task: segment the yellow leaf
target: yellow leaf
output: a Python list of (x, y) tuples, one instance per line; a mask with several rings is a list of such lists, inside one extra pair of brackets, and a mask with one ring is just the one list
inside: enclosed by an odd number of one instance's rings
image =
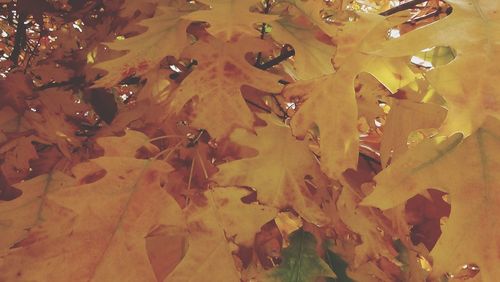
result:
[(92, 67), (107, 71), (107, 75), (103, 78), (95, 82), (94, 87), (111, 87), (126, 77), (133, 75), (139, 76), (146, 73), (150, 70), (156, 68), (164, 57), (168, 55), (178, 57), (183, 49), (187, 44), (187, 38), (186, 31), (189, 21), (180, 18), (188, 12), (178, 10), (177, 8), (164, 6), (159, 6), (155, 14), (152, 18), (141, 21), (140, 24), (148, 29), (144, 33), (122, 40), (116, 40), (106, 45), (111, 49), (121, 51), (128, 50), (128, 53), (115, 59), (99, 63)]
[[(236, 267), (232, 255), (232, 250), (228, 239), (233, 240), (237, 243), (247, 246), (252, 246), (255, 235), (265, 223), (273, 219), (277, 213), (275, 209), (256, 204), (245, 204), (241, 201), (242, 197), (246, 196), (250, 193), (244, 189), (233, 187), (217, 188), (204, 192), (208, 202), (202, 206), (191, 205), (186, 211), (187, 219), (187, 228), (189, 232), (188, 243), (189, 247), (184, 258), (172, 273), (167, 277), (166, 281), (207, 281), (240, 281), (240, 272)], [(210, 278), (206, 278), (209, 272)]]
[(105, 150), (106, 156), (113, 157), (128, 157), (135, 158), (138, 148), (143, 147), (151, 152), (159, 151), (154, 145), (149, 143), (149, 138), (141, 132), (132, 130), (126, 130), (124, 136), (117, 137), (113, 136), (111, 137), (101, 138), (97, 140), (97, 144)]
[(248, 85), (264, 91), (279, 92), (282, 87), (278, 82), (280, 77), (271, 73), (260, 70), (248, 63), (244, 57), (246, 53), (265, 47), (264, 41), (255, 38), (245, 37), (240, 38), (235, 42), (225, 42), (209, 37), (199, 41), (186, 50), (184, 56), (193, 58), (198, 61), (198, 65), (193, 71), (172, 94), (173, 95), (171, 106), (175, 112), (179, 112), (186, 103), (194, 97), (198, 97), (195, 106), (195, 115), (192, 126), (207, 129), (212, 137), (220, 138), (229, 134), (232, 129), (240, 127), (249, 129), (253, 127), (254, 117), (241, 94), (240, 89), (242, 85)]
[(384, 127), (384, 133), (382, 136), (380, 152), (382, 165), (386, 166), (391, 158), (394, 160), (407, 150), (407, 139), (409, 134), (414, 130), (432, 128), (439, 128), (446, 116), (446, 110), (442, 107), (438, 105), (427, 103), (419, 103), (407, 100), (395, 100), (387, 117), (386, 123)]
[(292, 76), (298, 79), (309, 79), (323, 75), (333, 73), (334, 69), (331, 60), (335, 52), (335, 47), (318, 40), (315, 35), (318, 30), (315, 26), (301, 22), (296, 22), (291, 16), (270, 23), (272, 28), (271, 35), (275, 40), (281, 43), (289, 44), (294, 48), (295, 52), (293, 63)]
[(42, 175), (24, 182), (19, 183), (13, 186), (22, 191), (22, 195), (12, 201), (4, 202), (0, 200), (0, 231), (2, 235), (0, 238), (0, 249), (6, 249), (25, 237), (30, 229), (43, 222), (41, 210), (45, 204), (47, 194), (52, 193), (62, 188), (70, 186), (75, 182), (71, 177), (57, 171), (49, 175)]
[(321, 168), (329, 177), (338, 178), (347, 169), (356, 167), (358, 156), (358, 142), (357, 120), (358, 116), (354, 85), (354, 81), (358, 74), (364, 72), (370, 73), (392, 92), (414, 79), (414, 75), (403, 62), (364, 54), (359, 49), (366, 35), (381, 24), (383, 19), (379, 16), (366, 14), (360, 17), (359, 22), (350, 23), (337, 38), (338, 44), (337, 54), (334, 60), (336, 65), (340, 63), (339, 70), (334, 74), (311, 80), (299, 81), (286, 86), (284, 90), (285, 97), (290, 98), (299, 97), (305, 100), (293, 117), (291, 124), (295, 136), (304, 136), (313, 125), (319, 127), (320, 136)]
[(258, 1), (252, 0), (201, 0), (201, 2), (211, 6), (211, 10), (200, 10), (189, 14), (183, 17), (183, 18), (195, 21), (204, 21), (210, 24), (208, 31), (213, 35), (225, 41), (229, 40), (234, 35), (240, 34), (240, 33), (257, 36), (260, 32), (256, 29), (256, 25), (265, 22), (278, 18), (277, 16), (254, 13), (250, 12), (250, 7), (256, 5)]
[(267, 122), (267, 127), (260, 127), (256, 129), (257, 135), (252, 134), (242, 129), (235, 130), (230, 139), (238, 144), (256, 149), (259, 152), (257, 156), (234, 161), (218, 166), (219, 172), (212, 178), (220, 185), (229, 185), (248, 186), (254, 188), (257, 192), (257, 199), (262, 203), (278, 208), (293, 207), (303, 218), (312, 223), (320, 225), (328, 223), (329, 219), (321, 210), (319, 206), (310, 199), (304, 177), (308, 175), (319, 178), (321, 177), (316, 170), (317, 165), (306, 143), (295, 139), (290, 133), (290, 129), (274, 117), (267, 115), (259, 115)]
[[(19, 242), (1, 258), (0, 281), (156, 281), (155, 275), (149, 261), (145, 246), (145, 237), (158, 226), (184, 226), (184, 219), (181, 210), (175, 201), (160, 185), (160, 176), (172, 170), (167, 164), (156, 161), (144, 160), (120, 156), (106, 156), (106, 151), (104, 156), (91, 161), (94, 165), (79, 164), (82, 167), (77, 175), (81, 175), (86, 171), (93, 174), (95, 165), (105, 170), (105, 175), (96, 181), (86, 184), (89, 178), (83, 177), (77, 180), (81, 185), (48, 191), (46, 198), (39, 203), (38, 216), (42, 219), (36, 227), (31, 228), (25, 239)], [(129, 135), (123, 139), (133, 138)]]
[(444, 133), (449, 134), (460, 131), (467, 135), (480, 126), (488, 114), (500, 119), (500, 87), (497, 80), (500, 75), (500, 67), (497, 63), (500, 59), (500, 2), (495, 0), (452, 0), (447, 2), (453, 7), (452, 14), (434, 23), (410, 32), (396, 39), (366, 45), (364, 50), (372, 54), (393, 57), (397, 57), (413, 55), (422, 50), (438, 46), (452, 47), (456, 52), (456, 58), (451, 63), (437, 67), (426, 74), (427, 78), (440, 95), (446, 99), (449, 112), (447, 119), (443, 127)]
[(363, 200), (361, 204), (374, 206), (384, 209), (391, 208), (420, 193), (431, 187), (435, 187), (449, 193), (451, 208), (449, 219), (442, 227), (442, 234), (436, 245), (431, 252), (434, 262), (433, 271), (436, 276), (446, 272), (453, 272), (465, 264), (474, 263), (480, 267), (481, 276), (484, 281), (494, 281), (500, 274), (498, 266), (500, 262), (498, 254), (499, 235), (500, 229), (497, 223), (497, 216), (500, 205), (499, 189), (500, 185), (500, 174), (496, 173), (500, 168), (500, 122), (494, 118), (488, 117), (482, 126), (462, 142), (462, 134), (456, 134), (441, 142), (436, 138), (424, 141), (413, 149), (409, 150), (382, 172), (375, 177), (377, 184), (375, 191)]
[(356, 268), (371, 259), (375, 259), (384, 256), (391, 259), (393, 256), (389, 250), (392, 250), (391, 243), (386, 240), (379, 230), (381, 230), (376, 216), (370, 210), (365, 207), (359, 207), (358, 204), (361, 198), (353, 192), (353, 187), (345, 186), (342, 191), (338, 200), (337, 201), (337, 205), (339, 216), (346, 225), (354, 232), (360, 235), (361, 239), (361, 244), (355, 247), (355, 254), (352, 266)]

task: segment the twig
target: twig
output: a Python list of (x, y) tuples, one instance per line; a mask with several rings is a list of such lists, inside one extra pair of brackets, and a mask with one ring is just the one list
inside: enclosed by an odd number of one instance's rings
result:
[(276, 104), (283, 115), (283, 118), (284, 120), (288, 118), (288, 114), (287, 113), (282, 107), (279, 101), (278, 100), (275, 95), (271, 95), (271, 96), (273, 99), (275, 103)]
[(204, 133), (206, 133), (205, 129), (199, 129), (198, 133), (195, 137), (187, 139), (189, 140), (186, 146), (188, 148), (195, 147), (198, 143), (198, 142)]
[[(264, 14), (268, 14), (270, 10), (271, 6), (269, 2), (269, 0), (266, 0), (264, 3)], [(260, 39), (263, 40), (265, 35), (266, 23), (262, 23), (262, 26), (260, 32)], [(255, 66), (259, 66), (261, 64), (262, 56), (262, 52), (259, 52), (256, 59)]]
[(26, 42), (26, 26), (25, 21), (27, 17), (27, 16), (24, 12), (20, 12), (17, 20), (17, 24), (14, 44), (14, 48), (11, 54), (10, 58), (11, 60), (14, 64), (14, 66), (18, 66), (18, 61), (22, 50), (25, 46)]
[(267, 113), (272, 113), (272, 111), (259, 105), (256, 103), (248, 99), (245, 99), (246, 102), (251, 105)]
[(39, 37), (36, 45), (32, 51), (30, 52), (30, 56), (28, 57), (27, 61), (24, 71), (25, 75), (27, 71), (27, 70), (30, 65), (31, 60), (36, 53), (38, 53), (38, 49), (40, 45), (40, 42), (42, 37), (40, 34), (40, 37)]
[(282, 62), (295, 55), (295, 50), (288, 45), (285, 45), (282, 49), (280, 55), (262, 64), (255, 66), (260, 69), (265, 70), (274, 66)]
[(408, 2), (407, 2), (380, 13), (380, 15), (384, 16), (388, 16), (404, 10), (410, 9), (421, 3), (429, 1), (430, 0), (413, 0)]
[[(372, 172), (376, 174), (379, 172), (380, 172), (381, 163), (380, 161), (375, 159), (372, 157), (365, 154), (361, 152), (359, 152), (359, 156), (364, 159)], [(375, 164), (379, 167), (378, 168), (373, 166), (373, 164)]]
[(420, 17), (412, 19), (409, 21), (411, 24), (415, 24), (416, 22), (420, 21), (434, 17), (438, 17), (441, 12), (441, 9), (439, 8), (434, 11), (430, 13)]
[(364, 159), (369, 162), (376, 163), (374, 164), (381, 165), (381, 162), (378, 160), (364, 153), (360, 152), (359, 151), (359, 155)]
[(69, 79), (69, 80), (58, 82), (50, 82), (48, 83), (35, 88), (34, 90), (36, 91), (40, 91), (45, 90), (51, 88), (62, 87), (75, 84), (77, 85), (83, 83), (85, 80), (84, 76), (78, 76), (74, 77)]

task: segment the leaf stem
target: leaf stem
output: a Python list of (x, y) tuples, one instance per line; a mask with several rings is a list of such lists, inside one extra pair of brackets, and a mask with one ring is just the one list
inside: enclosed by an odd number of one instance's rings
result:
[(265, 70), (274, 66), (282, 62), (295, 55), (295, 50), (289, 45), (285, 45), (281, 50), (280, 55), (262, 64), (258, 65), (255, 66), (260, 69)]
[(267, 113), (272, 113), (272, 111), (259, 105), (256, 103), (248, 99), (245, 99), (246, 102), (251, 105)]
[(388, 16), (396, 13), (401, 11), (413, 8), (417, 5), (422, 3), (425, 2), (430, 1), (428, 0), (414, 0), (407, 2), (392, 8), (383, 12), (379, 13), (379, 15), (386, 16)]

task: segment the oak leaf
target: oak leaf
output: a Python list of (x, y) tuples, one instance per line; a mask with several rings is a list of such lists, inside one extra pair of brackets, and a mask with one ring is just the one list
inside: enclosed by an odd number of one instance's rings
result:
[(422, 103), (405, 100), (394, 100), (388, 115), (386, 121), (380, 147), (381, 161), (382, 165), (386, 166), (390, 159), (394, 160), (407, 150), (407, 142), (409, 134), (414, 131), (420, 129), (439, 128), (446, 116), (446, 110), (442, 107), (438, 105), (429, 103)]
[(242, 129), (237, 129), (231, 134), (230, 139), (240, 145), (258, 150), (257, 156), (229, 162), (218, 166), (219, 172), (212, 177), (219, 185), (227, 186), (232, 185), (251, 187), (257, 191), (258, 202), (278, 208), (292, 207), (307, 221), (320, 225), (328, 223), (329, 219), (315, 202), (310, 198), (305, 178), (308, 174), (317, 180), (321, 178), (321, 174), (317, 172), (317, 164), (306, 143), (295, 139), (290, 133), (290, 129), (279, 120), (269, 115), (262, 114), (258, 116), (267, 122), (267, 126), (255, 128), (257, 136)]
[(207, 129), (212, 137), (220, 138), (229, 134), (234, 128), (239, 127), (250, 129), (253, 127), (254, 118), (243, 97), (240, 89), (244, 84), (267, 92), (279, 92), (282, 88), (278, 82), (280, 77), (271, 73), (260, 70), (252, 66), (245, 58), (246, 53), (254, 52), (260, 48), (270, 48), (261, 40), (244, 36), (234, 39), (230, 42), (224, 42), (212, 37), (206, 37), (201, 39), (187, 49), (183, 55), (197, 60), (198, 64), (193, 71), (172, 94), (171, 106), (175, 112), (179, 112), (186, 103), (197, 96), (194, 118), (192, 124), (195, 127)]
[(4, 249), (8, 248), (25, 237), (31, 228), (35, 227), (43, 221), (41, 212), (48, 194), (56, 191), (59, 189), (70, 186), (74, 183), (74, 179), (58, 171), (51, 174), (42, 175), (24, 182), (13, 185), (16, 188), (22, 191), (22, 195), (14, 200), (4, 202), (0, 200), (0, 230), (2, 234), (0, 238), (0, 248)]
[(298, 79), (309, 79), (334, 72), (333, 66), (331, 60), (335, 52), (335, 47), (331, 44), (326, 43), (318, 39), (320, 30), (310, 23), (304, 23), (305, 19), (295, 19), (291, 16), (286, 16), (281, 19), (271, 22), (271, 36), (280, 43), (289, 44), (293, 47), (295, 52), (291, 74)]
[(357, 120), (358, 116), (354, 86), (354, 81), (358, 74), (364, 72), (370, 73), (391, 91), (395, 92), (398, 88), (412, 80), (414, 74), (403, 62), (364, 54), (360, 50), (366, 36), (371, 32), (384, 26), (383, 17), (365, 14), (356, 23), (352, 23), (346, 26), (336, 39), (338, 48), (334, 62), (339, 69), (336, 73), (310, 80), (303, 80), (287, 85), (282, 93), (288, 98), (299, 98), (305, 100), (296, 114), (292, 117), (291, 125), (294, 135), (303, 137), (314, 124), (319, 128), (321, 163), (322, 170), (330, 177), (339, 178), (342, 172), (349, 168), (355, 168), (358, 156), (358, 139)]
[(371, 259), (375, 259), (384, 256), (392, 259), (394, 256), (394, 252), (391, 245), (380, 231), (381, 230), (379, 217), (375, 216), (372, 211), (364, 207), (357, 206), (360, 201), (360, 196), (355, 193), (351, 187), (345, 186), (342, 190), (339, 198), (336, 203), (337, 205), (339, 216), (342, 220), (352, 231), (357, 233), (361, 238), (361, 244), (355, 247), (354, 259), (351, 267), (356, 268)]
[(192, 205), (186, 209), (188, 237), (188, 249), (183, 259), (172, 273), (167, 277), (166, 281), (203, 281), (207, 279), (207, 273), (210, 273), (210, 280), (217, 281), (240, 281), (240, 273), (233, 260), (232, 252), (234, 248), (228, 240), (247, 246), (252, 246), (255, 235), (265, 223), (273, 219), (277, 213), (276, 209), (257, 204), (244, 204), (241, 199), (250, 193), (244, 189), (233, 187), (226, 188), (215, 188), (205, 192), (206, 202), (202, 205)]
[[(443, 127), (444, 133), (453, 133), (460, 130), (467, 135), (483, 123), (488, 114), (500, 119), (500, 101), (498, 93), (500, 89), (496, 80), (500, 75), (500, 67), (496, 63), (500, 58), (500, 37), (498, 31), (500, 27), (500, 2), (492, 0), (483, 1), (473, 0), (453, 0), (448, 2), (453, 9), (451, 14), (437, 22), (409, 32), (396, 39), (368, 44), (364, 50), (368, 53), (391, 57), (409, 56), (414, 55), (424, 49), (441, 46), (454, 48), (457, 58), (448, 64), (434, 68), (425, 75), (428, 80), (439, 93), (445, 97), (449, 111), (448, 117)], [(474, 66), (473, 72), (470, 67)]]
[(327, 22), (322, 16), (322, 11), (328, 10), (329, 8), (328, 4), (323, 1), (305, 0), (307, 1), (301, 0), (279, 0), (278, 3), (286, 3), (293, 6), (300, 11), (302, 15), (306, 17), (309, 21), (318, 27), (329, 36), (334, 37), (337, 33), (338, 29)]
[[(106, 151), (104, 156), (79, 165), (75, 169), (78, 185), (49, 192), (39, 208), (38, 216), (43, 218), (36, 227), (32, 227), (27, 236), (0, 258), (0, 280), (13, 281), (17, 280), (54, 281), (109, 281), (117, 279), (123, 281), (156, 281), (145, 247), (145, 237), (158, 226), (184, 226), (184, 218), (180, 209), (175, 201), (160, 185), (160, 175), (172, 170), (170, 166), (160, 161), (135, 159), (129, 156), (106, 156)], [(123, 139), (134, 138), (134, 135), (124, 135)]]
[(254, 0), (201, 0), (200, 2), (210, 6), (210, 10), (199, 10), (182, 17), (194, 21), (204, 21), (210, 24), (208, 31), (213, 35), (221, 39), (226, 41), (235, 35), (242, 34), (254, 35), (257, 36), (259, 33), (255, 27), (258, 24), (272, 20), (278, 17), (273, 15), (268, 15), (250, 12), (250, 7), (254, 6), (259, 2)]
[(128, 53), (115, 59), (98, 63), (92, 67), (107, 71), (107, 75), (94, 83), (94, 87), (111, 87), (126, 77), (134, 75), (139, 76), (157, 68), (161, 60), (168, 55), (178, 57), (185, 46), (187, 46), (187, 41), (186, 28), (190, 22), (181, 18), (186, 12), (175, 7), (163, 6), (159, 6), (152, 18), (146, 19), (139, 23), (148, 29), (143, 33), (126, 39), (117, 39), (113, 42), (106, 44), (111, 49), (121, 51), (128, 50)]
[(25, 137), (22, 137), (15, 139), (1, 147), (0, 148), (0, 154), (4, 155), (4, 161), (1, 166), (1, 171), (8, 181), (12, 183), (16, 183), (20, 181), (28, 176), (30, 171), (30, 160), (38, 158), (38, 155), (34, 147), (31, 142), (33, 138)]
[[(442, 228), (442, 235), (430, 253), (433, 258), (433, 271), (436, 276), (446, 272), (453, 272), (465, 264), (474, 263), (480, 267), (482, 280), (489, 281), (493, 280), (500, 274), (497, 266), (500, 261), (498, 255), (499, 251), (497, 247), (499, 230), (495, 214), (499, 213), (500, 201), (498, 190), (500, 183), (499, 174), (494, 172), (500, 170), (500, 122), (491, 117), (470, 136), (462, 141), (462, 134), (454, 134), (442, 142), (437, 138), (426, 140), (404, 154), (387, 168), (375, 177), (377, 185), (373, 193), (369, 195), (360, 204), (371, 205), (384, 209), (388, 209), (402, 203), (413, 196), (431, 187), (441, 189), (449, 194), (451, 209), (449, 219)], [(492, 240), (483, 240), (488, 237)]]

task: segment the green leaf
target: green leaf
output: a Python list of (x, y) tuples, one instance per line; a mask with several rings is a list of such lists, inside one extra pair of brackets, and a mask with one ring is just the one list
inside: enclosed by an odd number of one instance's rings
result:
[(307, 282), (314, 281), (319, 277), (329, 277), (336, 278), (335, 274), (316, 252), (316, 240), (313, 234), (300, 229), (289, 235), (290, 246), (282, 250), (283, 261), (280, 266), (270, 273), (270, 278), (275, 281), (292, 282)]
[(337, 278), (329, 278), (325, 281), (332, 282), (353, 282), (353, 280), (348, 277), (346, 273), (346, 269), (348, 268), (348, 263), (343, 260), (340, 256), (333, 252), (327, 249), (325, 257), (326, 261), (331, 269), (334, 270), (337, 275)]

